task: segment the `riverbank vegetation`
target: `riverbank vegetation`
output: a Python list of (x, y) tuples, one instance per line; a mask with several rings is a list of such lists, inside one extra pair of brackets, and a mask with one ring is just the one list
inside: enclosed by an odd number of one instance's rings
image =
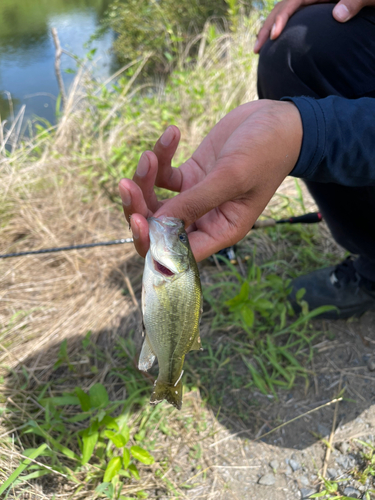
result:
[(119, 0), (115, 0), (109, 8), (106, 25), (112, 28), (117, 35), (113, 46), (120, 60), (126, 62), (134, 60), (147, 52), (152, 54), (152, 60), (147, 69), (152, 72), (169, 73), (182, 58), (197, 56), (199, 48), (198, 40), (203, 36), (210, 41), (215, 35), (216, 27), (220, 27), (226, 31), (235, 31), (239, 21), (249, 17), (252, 2), (240, 2), (236, 0), (207, 0), (203, 2), (195, 0), (182, 0), (177, 4), (171, 0), (147, 1), (140, 2), (132, 0), (125, 3)]
[[(207, 300), (202, 329), (205, 352), (188, 356), (186, 369), (184, 405), (181, 413), (163, 404), (152, 410), (147, 403), (157, 370), (146, 376), (135, 368), (141, 341), (139, 301), (143, 263), (131, 245), (0, 260), (0, 363), (2, 367), (0, 405), (0, 492), (7, 498), (19, 498), (26, 493), (42, 499), (61, 498), (210, 498), (225, 498), (225, 484), (215, 468), (222, 459), (216, 444), (235, 423), (256, 432), (261, 425), (255, 416), (262, 397), (277, 398), (278, 387), (291, 388), (299, 379), (305, 385), (317, 332), (311, 328), (306, 306), (300, 318), (293, 317), (286, 300), (288, 277), (303, 269), (312, 269), (339, 252), (335, 246), (322, 241), (316, 227), (294, 229), (286, 236), (279, 228), (257, 235), (240, 245), (244, 268), (202, 265), (201, 274)], [(203, 11), (199, 28), (181, 49), (170, 52), (173, 62), (168, 68), (168, 76), (151, 77), (148, 65), (155, 54), (146, 44), (111, 82), (96, 82), (90, 75), (87, 61), (78, 70), (64, 109), (56, 108), (60, 118), (55, 128), (36, 118), (34, 126), (37, 133), (24, 140), (20, 136), (22, 114), (0, 128), (0, 253), (7, 253), (113, 239), (130, 236), (123, 219), (116, 185), (122, 176), (132, 176), (141, 152), (151, 146), (170, 123), (181, 128), (182, 138), (174, 165), (186, 159), (213, 125), (232, 108), (256, 98), (255, 77), (257, 59), (252, 50), (260, 22), (260, 12), (245, 12), (228, 2), (226, 21), (203, 17), (211, 13)], [(287, 194), (282, 192), (267, 213), (294, 212), (304, 209), (301, 191), (293, 187)], [(249, 396), (237, 397), (239, 389)], [(246, 420), (249, 413), (254, 417), (251, 424)], [(163, 65), (170, 57), (163, 52)], [(150, 19), (160, 22), (150, 10)]]

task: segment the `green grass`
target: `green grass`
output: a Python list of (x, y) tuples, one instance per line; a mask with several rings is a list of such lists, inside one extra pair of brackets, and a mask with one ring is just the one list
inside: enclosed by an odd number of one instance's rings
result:
[[(17, 476), (13, 475), (0, 489), (4, 494), (9, 487), (46, 474), (60, 473), (78, 485), (86, 484), (91, 489), (110, 498), (120, 498), (119, 492), (126, 481), (131, 477), (140, 478), (137, 464), (151, 465), (154, 461), (152, 455), (144, 448), (143, 443), (145, 437), (144, 422), (133, 422), (131, 430), (128, 425), (129, 416), (135, 406), (144, 406), (145, 397), (149, 384), (142, 382), (140, 375), (133, 367), (128, 357), (126, 345), (119, 343), (116, 349), (119, 359), (125, 359), (124, 370), (112, 369), (110, 375), (124, 381), (124, 387), (131, 396), (121, 400), (117, 399), (110, 401), (107, 390), (102, 383), (93, 383), (86, 392), (80, 385), (70, 389), (75, 375), (79, 374), (80, 365), (76, 363), (85, 355), (90, 361), (90, 371), (94, 374), (98, 372), (98, 367), (108, 360), (95, 345), (90, 342), (90, 335), (87, 335), (74, 359), (70, 359), (67, 353), (67, 341), (62, 342), (53, 370), (57, 376), (44, 385), (34, 387), (32, 391), (33, 404), (27, 413), (28, 420), (22, 424), (21, 440), (24, 448), (27, 442), (26, 455), (33, 458), (44, 456), (50, 465), (48, 469), (41, 464), (26, 464), (28, 474), (20, 479), (19, 474), (23, 471), (16, 469)], [(9, 415), (13, 423), (17, 418), (19, 406), (25, 404), (25, 397), (31, 382), (24, 371), (24, 380), (15, 378), (11, 382), (22, 388), (12, 405), (7, 407), (5, 418)], [(66, 386), (62, 392), (56, 387)], [(40, 441), (45, 443), (37, 448)]]
[[(370, 479), (374, 482), (375, 472), (375, 447), (373, 444), (366, 442), (362, 440), (355, 440), (355, 443), (363, 447), (363, 451), (361, 453), (363, 464), (361, 468), (354, 471), (354, 476), (360, 483), (364, 484)], [(366, 493), (365, 500), (370, 500), (370, 494), (375, 494), (375, 488)]]
[[(297, 380), (307, 383), (310, 373), (309, 367), (313, 356), (313, 347), (322, 333), (311, 323), (311, 319), (330, 307), (310, 311), (303, 299), (303, 290), (299, 295), (302, 312), (296, 316), (287, 298), (290, 289), (291, 276), (312, 270), (320, 265), (327, 265), (327, 259), (322, 258), (314, 246), (314, 237), (318, 239), (317, 227), (289, 226), (268, 229), (266, 237), (270, 240), (288, 239), (288, 247), (272, 258), (257, 265), (256, 244), (258, 235), (264, 238), (265, 234), (254, 233), (241, 244), (238, 252), (241, 257), (248, 257), (244, 276), (238, 267), (223, 259), (221, 265), (223, 270), (210, 276), (212, 283), (203, 288), (207, 307), (207, 318), (210, 322), (210, 330), (203, 346), (206, 351), (187, 357), (187, 366), (192, 368), (186, 379), (193, 384), (198, 376), (200, 388), (208, 403), (217, 408), (222, 407), (224, 412), (231, 408), (231, 412), (245, 418), (253, 401), (247, 401), (243, 394), (250, 394), (255, 390), (264, 395), (271, 395), (277, 399), (278, 389), (290, 390)], [(234, 391), (241, 391), (241, 398), (232, 399), (229, 394)], [(292, 256), (298, 264), (297, 269), (288, 264)]]
[[(153, 411), (148, 407), (147, 402), (152, 386), (134, 367), (134, 345), (120, 338), (114, 348), (113, 357), (103, 354), (87, 335), (73, 357), (68, 357), (66, 340), (62, 343), (50, 380), (45, 384), (35, 386), (26, 371), (20, 376), (15, 375), (6, 381), (6, 392), (15, 387), (20, 387), (2, 415), (13, 427), (17, 421), (21, 426), (19, 441), (26, 456), (33, 459), (39, 459), (37, 463), (23, 460), (20, 465), (0, 488), (0, 492), (7, 496), (14, 487), (22, 485), (27, 481), (47, 475), (60, 475), (75, 484), (75, 495), (84, 489), (91, 498), (104, 497), (115, 499), (129, 498), (121, 494), (123, 487), (139, 481), (141, 477), (140, 463), (144, 467), (151, 466), (155, 460), (152, 453), (156, 445), (158, 435), (153, 432), (156, 425), (162, 432), (172, 433), (164, 423), (172, 408), (160, 406)], [(110, 380), (119, 386), (126, 396), (122, 399), (113, 397), (102, 383), (85, 381), (90, 386), (85, 391), (80, 384), (72, 388), (73, 381), (81, 379), (81, 366), (78, 361), (87, 356), (90, 364), (90, 371), (94, 374), (110, 363), (106, 386)], [(133, 484), (131, 489), (137, 498), (148, 498), (142, 488)], [(160, 463), (154, 474), (163, 475)]]
[[(324, 478), (320, 475), (319, 476), (322, 486), (320, 492), (314, 494), (309, 498), (317, 498), (333, 500), (351, 500), (355, 497), (348, 497), (340, 493), (340, 490), (344, 490), (347, 482), (352, 479), (364, 485), (370, 480), (372, 483), (375, 476), (375, 449), (374, 445), (365, 441), (354, 438), (351, 452), (354, 452), (359, 455), (361, 463), (360, 466), (356, 466), (351, 470), (346, 473), (346, 477), (342, 479), (332, 480)], [(375, 489), (369, 487), (362, 497), (365, 500), (371, 500), (375, 494)]]

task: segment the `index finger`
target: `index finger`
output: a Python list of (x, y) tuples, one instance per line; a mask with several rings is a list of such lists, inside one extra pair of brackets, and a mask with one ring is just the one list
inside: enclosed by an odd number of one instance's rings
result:
[(261, 48), (268, 39), (270, 36), (271, 30), (274, 23), (274, 20), (276, 17), (277, 12), (271, 11), (258, 34), (256, 42), (253, 49), (255, 54), (259, 53), (259, 52)]

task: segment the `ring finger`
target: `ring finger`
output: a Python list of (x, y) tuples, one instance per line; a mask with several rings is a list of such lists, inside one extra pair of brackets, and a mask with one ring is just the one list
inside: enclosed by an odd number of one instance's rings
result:
[(159, 208), (160, 204), (157, 199), (154, 189), (155, 182), (158, 171), (158, 159), (154, 152), (150, 151), (145, 151), (141, 156), (135, 173), (133, 179), (133, 180), (140, 188), (143, 194), (143, 197), (146, 202), (148, 208), (153, 213)]

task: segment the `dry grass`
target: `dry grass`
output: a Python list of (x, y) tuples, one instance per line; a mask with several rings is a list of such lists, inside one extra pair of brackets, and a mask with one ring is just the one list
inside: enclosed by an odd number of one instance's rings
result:
[[(183, 131), (180, 155), (188, 156), (207, 131), (234, 105), (253, 99), (255, 95), (255, 58), (250, 54), (255, 32), (248, 22), (234, 35), (225, 33), (209, 46), (204, 37), (194, 41), (201, 44), (199, 61), (186, 77), (186, 84), (179, 86), (180, 96), (172, 92), (165, 94), (161, 84), (158, 91), (159, 110), (154, 103), (137, 110), (141, 117), (133, 118), (134, 95), (139, 95), (144, 84), (137, 86), (137, 78), (147, 59), (136, 62), (134, 75), (121, 91), (103, 95), (102, 86), (89, 79), (87, 74), (80, 70), (70, 91), (65, 110), (56, 128), (24, 142), (9, 155), (5, 154), (5, 139), (14, 145), (18, 139), (17, 131), (21, 114), (9, 130), (3, 125), (0, 163), (0, 194), (2, 223), (0, 227), (0, 252), (5, 253), (96, 241), (130, 236), (115, 202), (109, 200), (98, 186), (97, 178), (111, 161), (114, 147), (125, 143), (136, 146), (132, 159), (124, 158), (130, 169), (135, 168), (139, 152), (139, 141), (151, 144), (158, 136), (162, 126), (156, 126), (152, 119), (177, 101), (181, 103), (181, 116), (173, 118)], [(24, 360), (28, 354), (68, 336), (85, 332), (89, 329), (99, 329), (108, 324), (113, 317), (124, 312), (124, 307), (133, 307), (132, 301), (121, 300), (121, 291), (108, 284), (108, 274), (122, 262), (135, 254), (131, 245), (125, 246), (0, 260), (0, 311), (2, 363), (10, 367)], [(199, 79), (204, 88), (202, 108), (206, 111), (194, 114), (190, 109), (195, 98), (189, 92), (191, 81)], [(222, 84), (214, 93), (215, 103), (214, 107), (212, 88), (219, 78)], [(91, 177), (83, 175), (88, 170), (93, 173)], [(130, 118), (126, 112), (133, 106)], [(235, 56), (242, 52), (242, 60)], [(117, 182), (122, 172), (119, 167)], [(98, 108), (106, 104), (104, 111)]]
[[(121, 247), (56, 253), (1, 261), (0, 294), (0, 315), (3, 332), (1, 340), (2, 353), (0, 362), (8, 367), (23, 361), (26, 357), (51, 343), (56, 343), (67, 336), (81, 334), (90, 329), (96, 330), (102, 328), (127, 307), (121, 299), (121, 290), (112, 287), (108, 281), (108, 274), (120, 262), (135, 253), (129, 244)], [(3, 251), (34, 249), (113, 239), (124, 235), (129, 236), (120, 214), (104, 196), (99, 194), (87, 202), (82, 202), (82, 189), (73, 171), (65, 173), (61, 178), (56, 171), (59, 167), (56, 161), (44, 160), (49, 177), (43, 179), (47, 186), (38, 193), (30, 191), (16, 194), (19, 198), (11, 201), (18, 210), (2, 231)]]

